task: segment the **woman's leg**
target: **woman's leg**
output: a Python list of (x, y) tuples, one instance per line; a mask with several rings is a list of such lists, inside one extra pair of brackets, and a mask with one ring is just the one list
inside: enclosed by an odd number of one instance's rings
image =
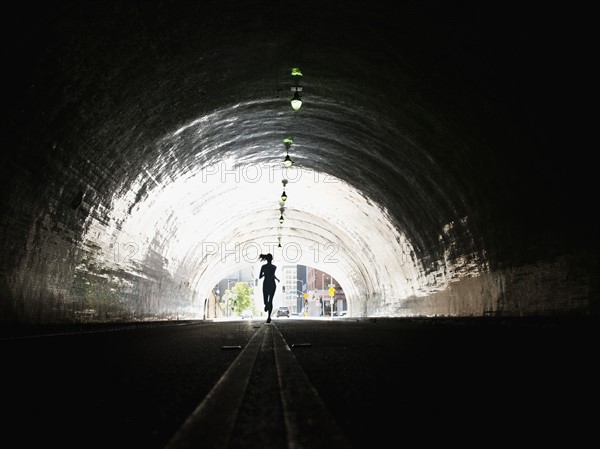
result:
[(273, 301), (274, 291), (268, 291), (265, 297), (266, 299), (266, 303), (265, 308), (268, 313), (267, 323), (271, 321), (271, 315), (273, 307)]
[(274, 289), (263, 289), (263, 295), (265, 307), (265, 311), (270, 311), (267, 309), (272, 309), (273, 300), (274, 294)]

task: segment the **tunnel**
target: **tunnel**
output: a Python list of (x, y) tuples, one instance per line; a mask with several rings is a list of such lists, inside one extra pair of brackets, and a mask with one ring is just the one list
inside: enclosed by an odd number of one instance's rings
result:
[[(584, 410), (597, 399), (598, 371), (593, 362), (599, 305), (598, 236), (592, 114), (592, 13), (579, 6), (514, 2), (368, 1), (67, 1), (11, 5), (3, 27), (5, 129), (0, 198), (0, 341), (10, 429), (25, 446), (27, 438), (72, 447), (138, 447), (164, 449), (187, 447), (340, 447), (344, 433), (357, 448), (415, 439), (503, 444), (556, 442), (559, 434), (570, 447), (594, 430), (593, 415)], [(345, 294), (346, 316), (327, 319), (224, 320), (214, 288), (233, 271), (251, 270), (257, 287), (262, 254), (271, 253), (276, 266), (300, 264), (327, 274)], [(271, 423), (286, 431), (250, 432), (241, 417), (252, 418), (255, 431)], [(262, 375), (278, 380), (278, 389), (264, 391)], [(227, 446), (217, 437), (233, 438)]]
[[(591, 214), (593, 169), (575, 133), (574, 93), (583, 87), (572, 66), (583, 46), (566, 48), (578, 35), (555, 31), (555, 20), (569, 21), (556, 7), (530, 8), (409, 2), (384, 7), (357, 2), (244, 2), (246, 4), (139, 2), (121, 6), (118, 2), (51, 2), (32, 11), (18, 7), (5, 32), (10, 45), (6, 85), (9, 138), (2, 163), (2, 321), (6, 323), (42, 323), (203, 317), (203, 304), (218, 279), (238, 267), (256, 264), (259, 253), (273, 252), (275, 261), (301, 263), (322, 269), (341, 280), (352, 316), (596, 315), (598, 307), (597, 232)], [(297, 89), (304, 103), (295, 111), (289, 102)], [(294, 165), (282, 165), (287, 154)]]

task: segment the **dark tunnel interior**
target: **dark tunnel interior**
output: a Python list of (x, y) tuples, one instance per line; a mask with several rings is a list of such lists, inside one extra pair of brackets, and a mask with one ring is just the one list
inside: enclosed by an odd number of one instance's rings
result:
[[(574, 6), (509, 2), (398, 2), (390, 4), (360, 1), (242, 2), (45, 2), (34, 7), (21, 3), (5, 16), (5, 148), (2, 152), (0, 310), (3, 324), (102, 322), (139, 319), (202, 318), (202, 307), (213, 286), (229, 271), (256, 261), (255, 253), (278, 241), (287, 245), (287, 253), (274, 248), (275, 260), (290, 258), (330, 273), (343, 284), (352, 317), (598, 315), (598, 254), (593, 149), (585, 137), (591, 121), (584, 108), (590, 93), (590, 13)], [(299, 85), (303, 105), (294, 111), (289, 101)], [(281, 168), (286, 149), (295, 163), (291, 169)], [(283, 206), (279, 199), (284, 179), (288, 198)], [(327, 247), (336, 249), (335, 263), (327, 260)]]

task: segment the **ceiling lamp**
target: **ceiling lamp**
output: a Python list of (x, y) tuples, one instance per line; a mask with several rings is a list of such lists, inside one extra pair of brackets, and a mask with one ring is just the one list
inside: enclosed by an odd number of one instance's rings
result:
[(302, 87), (296, 86), (291, 88), (291, 90), (295, 92), (291, 100), (291, 105), (293, 109), (297, 111), (301, 108), (303, 102), (298, 92), (302, 90)]
[(293, 162), (289, 155), (289, 149), (294, 141), (291, 138), (287, 137), (283, 139), (283, 140), (286, 150), (286, 155), (283, 162), (283, 166), (286, 168), (292, 167), (293, 163)]
[(282, 224), (283, 224), (284, 220), (283, 214), (285, 210), (285, 207), (283, 205), (279, 208), (280, 214), (279, 223)]
[(283, 188), (283, 192), (281, 196), (281, 200), (284, 202), (286, 201), (288, 197), (286, 193), (285, 188), (288, 182), (287, 178), (282, 180)]
[[(291, 91), (295, 92), (291, 101), (291, 105), (294, 110), (299, 110), (302, 105), (302, 101), (299, 94), (302, 90), (302, 88), (296, 80), (295, 86), (291, 87)], [(302, 73), (299, 68), (292, 68), (291, 75), (297, 78), (302, 77)]]

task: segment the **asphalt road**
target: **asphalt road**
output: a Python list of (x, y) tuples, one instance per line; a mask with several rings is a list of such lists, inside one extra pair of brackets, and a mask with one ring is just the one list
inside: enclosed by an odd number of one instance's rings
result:
[[(562, 319), (363, 319), (313, 320), (284, 318), (273, 320), (305, 374), (354, 448), (382, 446), (426, 446), (439, 443), (468, 445), (565, 443), (572, 447), (585, 447), (597, 424), (598, 383), (597, 350), (598, 325), (596, 320)], [(223, 349), (229, 346), (245, 346), (264, 323), (258, 320), (170, 323), (127, 326), (52, 329), (52, 335), (27, 335), (31, 330), (0, 338), (3, 405), (2, 434), (7, 448), (56, 447), (67, 448), (163, 448), (185, 420), (203, 400), (240, 353), (240, 349)], [(285, 428), (281, 417), (252, 409), (253, 398), (271, 394), (276, 388), (271, 358), (266, 352), (257, 359), (251, 384), (239, 413), (250, 414), (257, 421), (256, 434), (245, 433), (247, 441), (234, 440), (238, 447), (285, 447)]]

